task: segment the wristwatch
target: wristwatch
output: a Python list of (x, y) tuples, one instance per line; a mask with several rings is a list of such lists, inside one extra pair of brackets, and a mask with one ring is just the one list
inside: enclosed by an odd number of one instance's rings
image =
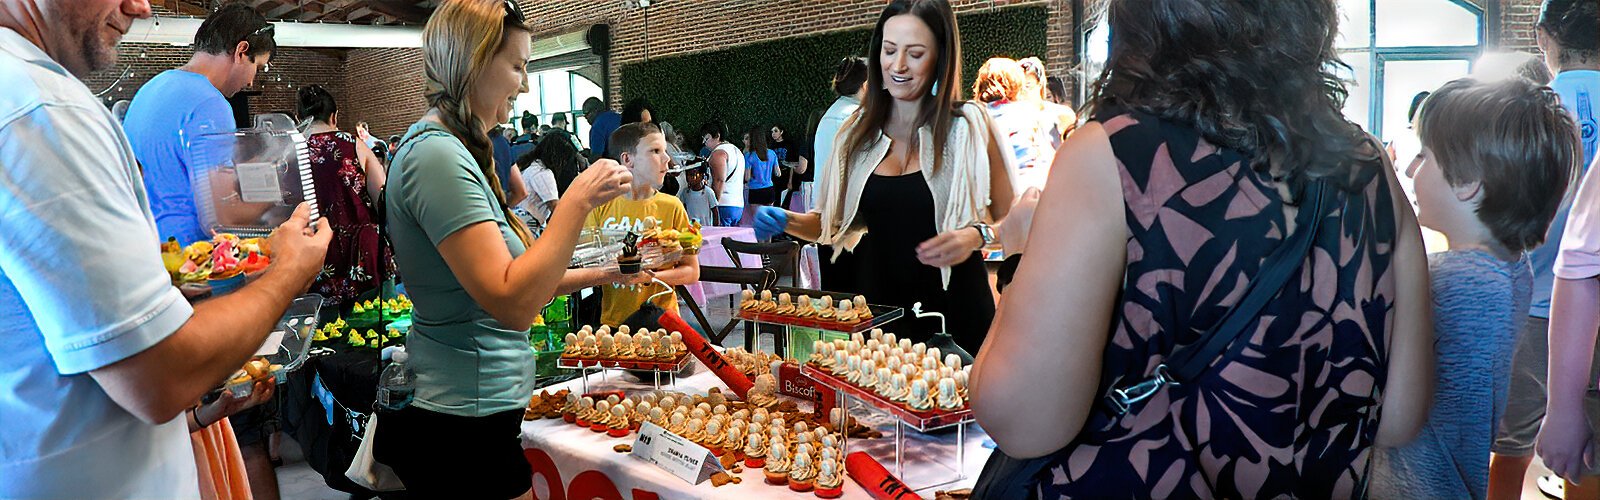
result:
[(984, 246), (992, 245), (997, 242), (997, 238), (993, 229), (990, 225), (980, 222), (972, 224), (972, 227), (977, 229), (983, 241)]

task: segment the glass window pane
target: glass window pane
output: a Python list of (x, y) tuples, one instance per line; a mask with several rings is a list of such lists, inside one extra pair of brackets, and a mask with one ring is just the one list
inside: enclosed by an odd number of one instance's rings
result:
[(1110, 42), (1109, 25), (1102, 15), (1099, 20), (1085, 36), (1083, 64), (1078, 68), (1081, 72), (1080, 81), (1085, 83), (1079, 87), (1080, 94), (1076, 102), (1085, 102), (1093, 82), (1099, 79), (1109, 58), (1109, 46)]
[(569, 78), (572, 82), (572, 109), (581, 109), (581, 104), (587, 99), (592, 97), (604, 100), (604, 93), (598, 85), (587, 78), (573, 72)]
[(1434, 61), (1389, 61), (1384, 64), (1382, 119), (1383, 126), (1382, 137), (1383, 141), (1392, 141), (1410, 132), (1407, 114), (1413, 98), (1421, 92), (1434, 90), (1452, 80), (1467, 76), (1470, 71), (1469, 62), (1464, 60), (1438, 60)]
[(1336, 41), (1336, 48), (1364, 48), (1370, 46), (1370, 41), (1371, 0), (1340, 0), (1338, 4), (1340, 13), (1339, 22), (1339, 35)]
[(543, 109), (549, 113), (568, 110), (570, 105), (570, 97), (571, 87), (565, 71), (557, 70), (539, 73), (541, 84)]
[(1377, 44), (1382, 47), (1449, 46), (1475, 46), (1479, 44), (1479, 16), (1451, 0), (1382, 0), (1377, 2)]
[(530, 92), (518, 95), (514, 102), (513, 114), (518, 116), (525, 111), (538, 115), (543, 113), (539, 103), (542, 86), (534, 75), (529, 75)]
[(1341, 60), (1350, 66), (1350, 70), (1339, 68), (1337, 72), (1340, 77), (1346, 80), (1346, 88), (1348, 95), (1343, 109), (1343, 113), (1347, 119), (1366, 130), (1371, 130), (1370, 123), (1370, 93), (1372, 77), (1369, 52), (1360, 51), (1341, 54)]

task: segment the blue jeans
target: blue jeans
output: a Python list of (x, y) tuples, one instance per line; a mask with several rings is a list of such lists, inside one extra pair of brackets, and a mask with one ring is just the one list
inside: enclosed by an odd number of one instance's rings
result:
[(717, 218), (717, 225), (727, 227), (737, 226), (740, 222), (742, 218), (742, 213), (745, 207), (727, 206), (716, 206)]

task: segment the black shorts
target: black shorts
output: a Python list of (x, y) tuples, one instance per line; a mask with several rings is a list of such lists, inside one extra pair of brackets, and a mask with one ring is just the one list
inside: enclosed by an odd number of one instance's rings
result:
[(479, 417), (465, 417), (434, 412), (411, 406), (397, 412), (381, 411), (373, 451), (375, 460), (392, 468), (412, 498), (445, 498), (460, 497), (462, 492), (471, 490), (473, 498), (514, 498), (531, 489), (532, 472), (521, 445), (520, 432), (523, 410), (517, 409)]
[[(279, 403), (281, 399), (281, 393), (277, 393), (271, 399), (257, 406), (240, 411), (230, 416), (229, 420), (238, 444), (242, 447), (259, 445), (265, 447), (269, 437), (280, 429), (279, 413)], [(278, 386), (276, 390), (282, 391), (284, 386)]]
[(764, 188), (753, 188), (749, 190), (749, 195), (748, 204), (773, 205), (776, 200), (776, 191), (774, 187), (766, 187)]

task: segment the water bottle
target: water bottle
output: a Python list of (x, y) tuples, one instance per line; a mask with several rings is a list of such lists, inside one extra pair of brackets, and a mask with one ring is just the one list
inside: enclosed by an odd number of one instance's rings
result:
[(415, 388), (415, 376), (413, 372), (406, 364), (409, 355), (403, 350), (397, 350), (392, 355), (392, 361), (381, 373), (377, 394), (377, 403), (381, 408), (392, 411), (397, 411), (409, 405), (412, 401)]

